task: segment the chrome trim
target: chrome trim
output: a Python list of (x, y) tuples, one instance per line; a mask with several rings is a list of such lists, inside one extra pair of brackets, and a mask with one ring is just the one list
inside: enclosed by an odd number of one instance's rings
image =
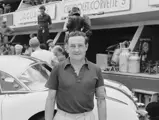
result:
[[(124, 91), (118, 88), (108, 85), (105, 84), (106, 87), (112, 88), (123, 93), (125, 95), (131, 100), (132, 100), (132, 101), (135, 105), (137, 109), (138, 107), (136, 103), (133, 98)], [(119, 99), (119, 101), (120, 101), (120, 100)]]
[(127, 105), (128, 105), (128, 104), (124, 102), (114, 98), (106, 96), (106, 99), (112, 100), (112, 101), (120, 103)]

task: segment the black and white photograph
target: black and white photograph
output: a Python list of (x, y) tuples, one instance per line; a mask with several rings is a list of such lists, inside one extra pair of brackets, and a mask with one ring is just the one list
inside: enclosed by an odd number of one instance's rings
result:
[(159, 120), (159, 32), (159, 0), (0, 0), (0, 120)]

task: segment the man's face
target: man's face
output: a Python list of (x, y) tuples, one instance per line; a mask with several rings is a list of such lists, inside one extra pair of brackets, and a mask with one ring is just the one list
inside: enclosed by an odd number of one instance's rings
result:
[(45, 10), (44, 9), (40, 9), (40, 13), (42, 16), (45, 12)]
[(66, 45), (66, 50), (68, 53), (70, 58), (76, 60), (83, 60), (81, 59), (85, 58), (86, 52), (88, 48), (88, 44), (85, 44), (85, 38), (82, 36), (76, 36), (74, 37), (70, 37), (67, 44)]

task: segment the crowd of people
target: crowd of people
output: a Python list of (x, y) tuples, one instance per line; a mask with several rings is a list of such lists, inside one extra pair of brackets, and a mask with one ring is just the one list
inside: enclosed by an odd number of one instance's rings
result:
[(9, 13), (12, 12), (12, 9), (10, 4), (8, 4), (0, 3), (0, 15), (3, 14)]

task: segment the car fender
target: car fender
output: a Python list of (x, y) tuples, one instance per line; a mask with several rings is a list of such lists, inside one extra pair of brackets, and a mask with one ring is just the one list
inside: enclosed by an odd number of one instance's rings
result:
[(3, 120), (12, 120), (10, 119), (17, 120), (27, 120), (32, 116), (42, 111), (44, 111), (45, 107), (45, 104), (47, 95), (47, 91), (42, 91), (44, 92), (38, 92), (26, 94), (12, 95), (8, 95), (4, 102), (3, 103), (2, 113), (3, 115)]
[[(130, 106), (125, 103), (109, 97), (107, 97), (106, 100), (106, 104), (107, 120), (139, 120), (137, 115), (136, 111), (131, 108)], [(95, 99), (94, 105), (95, 104), (93, 112), (95, 115), (95, 120), (98, 120), (98, 113), (97, 104), (97, 100)]]

